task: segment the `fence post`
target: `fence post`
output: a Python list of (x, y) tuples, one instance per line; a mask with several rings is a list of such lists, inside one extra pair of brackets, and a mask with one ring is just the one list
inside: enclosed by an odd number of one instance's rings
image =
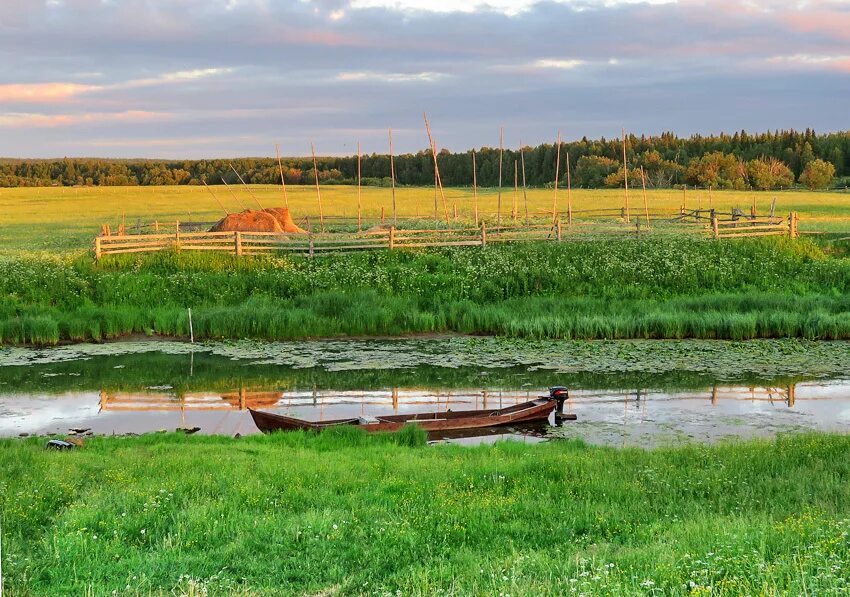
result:
[(235, 249), (235, 253), (237, 257), (242, 257), (243, 253), (241, 238), (241, 231), (235, 231), (234, 233)]
[(95, 238), (95, 258), (98, 262), (100, 260), (102, 255), (101, 239), (99, 236)]
[(791, 212), (789, 215), (789, 234), (790, 238), (799, 238), (798, 227), (798, 217), (797, 212)]
[(394, 249), (395, 239), (395, 227), (391, 225), (389, 232), (389, 249), (392, 250)]
[(481, 225), (481, 245), (482, 247), (486, 246), (487, 242), (487, 240), (486, 223), (482, 220)]
[(556, 221), (556, 237), (558, 242), (561, 242), (562, 238), (561, 233), (561, 221), (559, 215)]
[(640, 221), (639, 217), (640, 216), (636, 217), (636, 235), (639, 236), (640, 236), (641, 230)]
[(719, 228), (718, 219), (716, 215), (712, 209), (711, 221), (713, 238), (719, 238)]
[(158, 220), (155, 220), (154, 223), (154, 228), (155, 232), (159, 233), (159, 225)]
[(308, 254), (310, 258), (314, 258), (314, 241), (312, 233), (309, 233), (308, 237), (309, 245), (309, 252)]
[(385, 221), (385, 209), (382, 205), (381, 210), (381, 225), (384, 225)]

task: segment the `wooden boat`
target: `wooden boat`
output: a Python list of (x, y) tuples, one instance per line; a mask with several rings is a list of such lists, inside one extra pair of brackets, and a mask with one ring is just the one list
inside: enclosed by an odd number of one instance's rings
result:
[(354, 425), (371, 432), (387, 432), (398, 431), (407, 424), (413, 423), (420, 426), (426, 431), (444, 431), (492, 427), (547, 419), (557, 405), (557, 401), (553, 399), (543, 398), (500, 409), (449, 411), (404, 414), (370, 417), (360, 417), (314, 422), (276, 414), (248, 409), (256, 425), (264, 434), (275, 431), (304, 430), (321, 431), (328, 428), (343, 425)]

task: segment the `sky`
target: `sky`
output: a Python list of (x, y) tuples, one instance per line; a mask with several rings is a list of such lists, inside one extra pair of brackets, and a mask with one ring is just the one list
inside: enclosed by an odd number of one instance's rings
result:
[(177, 158), (272, 156), (278, 143), (284, 156), (309, 155), (311, 142), (319, 155), (352, 154), (359, 141), (364, 153), (387, 152), (390, 126), (396, 152), (416, 151), (429, 146), (422, 115), (427, 112), (438, 147), (455, 150), (498, 145), (500, 126), (507, 146), (553, 142), (559, 130), (565, 140), (619, 136), (622, 127), (636, 134), (659, 134), (667, 130), (681, 135), (810, 127), (820, 132), (850, 129), (850, 0), (657, 0), (649, 2), (601, 0), (0, 0), (0, 156), (33, 158), (73, 156)]

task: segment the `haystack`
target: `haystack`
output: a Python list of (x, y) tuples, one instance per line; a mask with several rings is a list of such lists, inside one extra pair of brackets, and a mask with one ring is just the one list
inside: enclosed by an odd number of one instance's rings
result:
[(269, 208), (261, 211), (251, 210), (246, 210), (242, 212), (228, 215), (214, 225), (210, 230), (211, 232), (226, 231), (287, 233), (306, 234), (307, 232), (296, 225), (289, 214), (289, 210), (285, 208)]

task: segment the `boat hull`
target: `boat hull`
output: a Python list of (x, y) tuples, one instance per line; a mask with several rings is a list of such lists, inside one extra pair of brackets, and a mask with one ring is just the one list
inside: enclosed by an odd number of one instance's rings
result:
[(276, 414), (249, 409), (256, 426), (263, 432), (303, 430), (321, 431), (342, 425), (347, 426), (355, 426), (370, 432), (395, 432), (409, 424), (414, 424), (429, 432), (449, 431), (492, 427), (546, 420), (556, 407), (556, 400), (543, 399), (529, 402), (501, 409), (470, 411), (454, 411), (382, 416), (376, 417), (378, 422), (364, 423), (357, 418), (341, 419), (322, 422), (312, 422)]

